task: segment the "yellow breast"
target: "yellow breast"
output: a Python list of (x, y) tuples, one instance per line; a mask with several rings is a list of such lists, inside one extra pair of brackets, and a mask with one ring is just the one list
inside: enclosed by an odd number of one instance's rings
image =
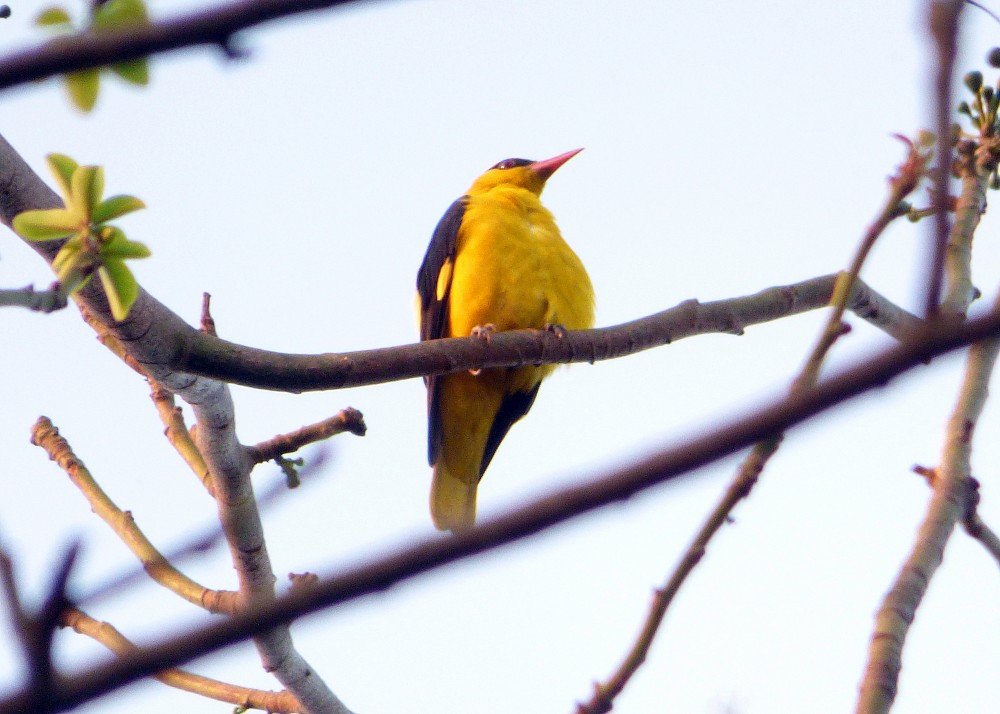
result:
[(510, 186), (500, 186), (482, 194), (469, 197), (457, 243), (452, 278), (449, 327), (451, 336), (467, 336), (474, 327), (493, 323), (498, 330), (543, 327), (547, 324), (560, 325), (570, 330), (591, 328), (594, 323), (594, 295), (590, 280), (580, 260), (562, 238), (551, 213), (543, 207), (536, 194), (526, 189)]

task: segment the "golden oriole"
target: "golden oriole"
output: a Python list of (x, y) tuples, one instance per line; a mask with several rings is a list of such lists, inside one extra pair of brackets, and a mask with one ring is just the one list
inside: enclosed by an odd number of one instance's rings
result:
[[(507, 159), (496, 164), (476, 180), (465, 194), (453, 203), (437, 225), (417, 277), (421, 340), (433, 339), (526, 328), (588, 329), (594, 324), (594, 292), (582, 262), (562, 238), (551, 213), (538, 200), (547, 179), (582, 148), (542, 161)], [(428, 458), (433, 470), (430, 504), (433, 521), (439, 529), (458, 531), (471, 527), (475, 519), (477, 486), (506, 433), (532, 406), (543, 378), (553, 372), (553, 365), (462, 372), (425, 378), (428, 396)]]

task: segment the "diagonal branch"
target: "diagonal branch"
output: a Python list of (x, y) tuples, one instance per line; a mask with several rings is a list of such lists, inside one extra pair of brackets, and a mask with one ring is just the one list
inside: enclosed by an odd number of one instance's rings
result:
[[(701, 528), (664, 586), (657, 590), (638, 637), (622, 661), (606, 682), (595, 684), (591, 700), (577, 705), (577, 714), (604, 714), (612, 710), (614, 701), (643, 663), (673, 599), (688, 576), (702, 559), (711, 540), (727, 521), (738, 503), (749, 496), (772, 456), (778, 451), (784, 435), (777, 432), (757, 442), (742, 462), (735, 477)], [(852, 292), (859, 281), (861, 270), (873, 246), (891, 222), (905, 213), (903, 201), (916, 187), (923, 176), (927, 157), (916, 145), (904, 139), (909, 148), (907, 159), (889, 181), (889, 192), (878, 214), (865, 233), (848, 270), (839, 275), (830, 303), (831, 309), (819, 339), (791, 387), (792, 394), (809, 390), (818, 381), (823, 363), (834, 344), (850, 328), (843, 320)]]
[[(177, 669), (168, 669), (154, 675), (155, 679), (169, 686), (209, 698), (247, 708), (258, 709), (275, 714), (289, 714), (301, 711), (301, 705), (289, 691), (278, 692), (264, 691), (230, 684)], [(109, 623), (98, 621), (77, 608), (68, 608), (61, 616), (60, 625), (98, 641), (123, 659), (133, 656), (141, 650)]]
[(912, 549), (878, 611), (869, 651), (869, 658), (860, 688), (857, 710), (858, 714), (883, 714), (889, 711), (896, 696), (904, 642), (919, 605), (944, 556), (944, 550), (956, 524), (963, 518), (968, 510), (970, 464), (973, 433), (986, 401), (989, 380), (1000, 352), (1000, 339), (989, 339), (975, 344), (969, 351), (964, 382), (956, 405), (949, 421), (940, 467), (935, 470), (932, 498)]
[(45, 451), (69, 477), (91, 505), (92, 511), (106, 523), (139, 560), (148, 576), (156, 582), (191, 603), (214, 613), (231, 613), (235, 607), (234, 592), (211, 590), (189, 578), (174, 567), (156, 548), (148, 539), (136, 523), (130, 512), (121, 510), (102, 489), (83, 462), (76, 456), (70, 445), (48, 418), (43, 416), (38, 419), (32, 428), (31, 441)]
[(485, 521), (471, 531), (454, 537), (425, 540), (375, 560), (338, 573), (309, 588), (297, 588), (264, 609), (247, 612), (169, 640), (122, 663), (96, 665), (80, 675), (60, 680), (46, 709), (35, 708), (24, 693), (0, 701), (0, 709), (7, 714), (39, 714), (66, 710), (138, 679), (246, 639), (254, 633), (293, 621), (300, 616), (384, 590), (406, 579), (453, 562), (529, 536), (571, 518), (674, 479), (756, 443), (771, 434), (782, 432), (844, 401), (878, 387), (937, 356), (980, 340), (1000, 336), (1000, 314), (991, 314), (960, 325), (943, 324), (899, 346), (867, 358), (813, 388), (770, 403), (750, 413), (742, 411), (712, 429), (676, 447), (667, 448), (589, 482), (563, 489), (500, 517)]

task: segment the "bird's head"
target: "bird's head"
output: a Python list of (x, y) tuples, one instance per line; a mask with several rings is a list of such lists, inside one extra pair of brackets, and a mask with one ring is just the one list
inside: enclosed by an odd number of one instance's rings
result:
[(536, 161), (515, 158), (503, 160), (492, 167), (477, 179), (466, 193), (473, 195), (484, 193), (499, 186), (511, 186), (527, 189), (539, 196), (547, 180), (560, 166), (584, 149), (576, 149), (546, 160)]

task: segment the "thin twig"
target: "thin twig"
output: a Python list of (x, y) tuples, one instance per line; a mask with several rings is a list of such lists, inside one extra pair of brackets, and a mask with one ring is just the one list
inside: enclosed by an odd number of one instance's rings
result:
[(0, 290), (0, 307), (13, 306), (24, 307), (33, 311), (48, 313), (65, 308), (68, 304), (68, 297), (57, 282), (52, 285), (49, 290), (37, 291), (30, 285), (22, 289)]
[(959, 20), (965, 0), (929, 0), (929, 27), (936, 51), (936, 69), (933, 88), (936, 141), (936, 167), (932, 197), (934, 216), (932, 245), (927, 273), (927, 284), (923, 317), (930, 320), (938, 314), (943, 281), (946, 249), (949, 232), (949, 216), (948, 211), (952, 155), (952, 98), (951, 85), (957, 48)]
[[(780, 446), (783, 437), (780, 433), (768, 436), (756, 443), (739, 468), (733, 480), (687, 550), (665, 585), (657, 592), (638, 637), (618, 667), (604, 684), (596, 683), (590, 701), (576, 705), (578, 714), (604, 714), (612, 710), (613, 702), (645, 661), (649, 650), (675, 594), (705, 554), (709, 542), (727, 521), (729, 515), (739, 502), (748, 497), (768, 462)], [(924, 174), (927, 157), (912, 142), (902, 139), (909, 147), (907, 159), (889, 181), (890, 191), (878, 215), (866, 232), (847, 272), (840, 274), (830, 299), (832, 309), (818, 341), (800, 373), (791, 386), (791, 394), (806, 392), (816, 384), (822, 364), (835, 341), (847, 332), (848, 326), (843, 321), (843, 315), (850, 305), (865, 261), (876, 241), (894, 219), (904, 214), (900, 208), (904, 199), (914, 190)]]
[(332, 417), (316, 423), (308, 425), (287, 434), (275, 436), (268, 440), (246, 448), (252, 463), (259, 464), (292, 453), (309, 444), (320, 441), (341, 433), (348, 432), (358, 436), (364, 436), (367, 428), (361, 412), (349, 406)]
[(236, 608), (235, 593), (208, 589), (192, 580), (179, 571), (160, 553), (139, 528), (131, 514), (118, 508), (98, 484), (82, 461), (75, 455), (70, 445), (48, 418), (43, 416), (38, 419), (32, 429), (32, 443), (40, 447), (63, 469), (90, 504), (93, 511), (108, 525), (139, 560), (150, 578), (189, 602), (212, 612), (232, 613)]
[[(979, 494), (979, 484), (977, 480), (970, 476), (967, 482), (970, 493), (965, 497), (966, 511), (962, 518), (962, 525), (967, 534), (978, 541), (1000, 566), (1000, 538), (981, 518), (978, 514)], [(923, 476), (928, 484), (932, 486), (936, 477), (936, 469), (917, 465), (913, 467), (913, 471)]]
[(164, 433), (168, 441), (176, 450), (209, 493), (214, 497), (214, 493), (210, 473), (186, 425), (181, 408), (177, 406), (174, 394), (150, 377), (149, 382), (151, 389), (150, 396), (165, 427)]
[[(177, 669), (168, 669), (153, 675), (155, 679), (169, 686), (219, 701), (276, 714), (290, 714), (301, 711), (301, 705), (289, 691), (278, 692), (259, 690), (230, 684)], [(124, 660), (142, 651), (109, 623), (98, 621), (76, 607), (63, 611), (59, 626), (67, 627), (100, 643)]]

